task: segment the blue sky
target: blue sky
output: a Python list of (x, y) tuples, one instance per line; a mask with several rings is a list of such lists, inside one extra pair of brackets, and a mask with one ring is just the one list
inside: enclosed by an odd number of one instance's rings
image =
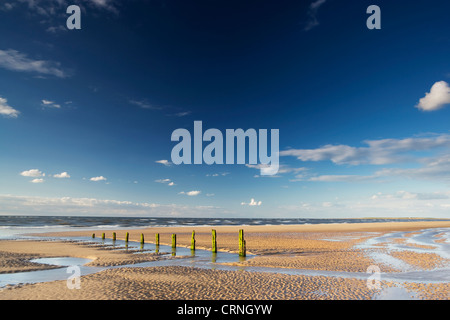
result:
[[(265, 1), (35, 0), (6, 1), (0, 7), (0, 214), (31, 214), (211, 217), (316, 217), (320, 218), (386, 216), (448, 217), (450, 208), (450, 30), (448, 1), (351, 1), (347, 0)], [(184, 128), (192, 132), (195, 120), (202, 121), (204, 129), (280, 129), (280, 170), (276, 176), (261, 176), (258, 167), (242, 165), (173, 165), (170, 156), (175, 143), (169, 138), (175, 129)], [(66, 8), (73, 3), (81, 7), (81, 30), (68, 30)], [(368, 30), (366, 8), (374, 3), (381, 8), (381, 30)]]

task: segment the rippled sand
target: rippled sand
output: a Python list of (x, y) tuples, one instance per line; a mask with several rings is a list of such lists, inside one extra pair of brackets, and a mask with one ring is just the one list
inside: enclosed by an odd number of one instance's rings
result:
[[(414, 234), (421, 236), (422, 229), (439, 228), (450, 228), (450, 222), (404, 222), (398, 223), (292, 226), (244, 226), (248, 251), (258, 256), (233, 264), (240, 266), (272, 267), (290, 269), (322, 270), (336, 272), (357, 272), (364, 277), (357, 279), (332, 276), (291, 275), (278, 273), (212, 270), (182, 266), (110, 269), (81, 277), (81, 290), (68, 290), (66, 280), (6, 287), (0, 290), (0, 299), (269, 299), (364, 299), (383, 298), (389, 288), (400, 288), (407, 298), (428, 299), (450, 299), (450, 283), (420, 283), (384, 280), (382, 274), (379, 288), (368, 287), (367, 282), (370, 275), (364, 276), (367, 268), (372, 265), (378, 266), (382, 273), (403, 272), (399, 267), (404, 265), (415, 270), (429, 270), (443, 266), (449, 266), (449, 261), (437, 252), (398, 250), (391, 249), (405, 244), (403, 238), (416, 239)], [(29, 260), (37, 257), (68, 256), (93, 259), (90, 266), (117, 266), (161, 259), (173, 259), (168, 255), (153, 253), (135, 254), (131, 251), (119, 251), (107, 246), (96, 246), (66, 242), (32, 241), (0, 241), (0, 273), (4, 273), (43, 268), (40, 264), (32, 264)], [(171, 234), (176, 233), (179, 246), (189, 246), (192, 228), (151, 228), (143, 230), (130, 230), (130, 240), (138, 240), (143, 232), (147, 241), (152, 243), (155, 233), (161, 233), (161, 243), (170, 244)], [(236, 252), (238, 248), (238, 226), (228, 227), (216, 227), (219, 250)], [(195, 227), (197, 248), (211, 249), (211, 227)], [(381, 253), (403, 263), (397, 265), (379, 259)], [(435, 237), (436, 243), (445, 244), (444, 233)], [(70, 236), (90, 236), (90, 232), (64, 234)], [(403, 231), (395, 238), (388, 238), (389, 233)], [(116, 231), (118, 239), (124, 238), (125, 231)], [(424, 246), (412, 246), (416, 250), (429, 250)], [(105, 231), (107, 237), (111, 237), (112, 231)], [(366, 246), (373, 239), (378, 240)]]

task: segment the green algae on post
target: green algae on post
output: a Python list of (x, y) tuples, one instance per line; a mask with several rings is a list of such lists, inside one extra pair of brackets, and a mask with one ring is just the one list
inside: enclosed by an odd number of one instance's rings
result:
[(191, 250), (193, 250), (194, 252), (195, 248), (195, 231), (192, 231), (191, 242)]
[(217, 253), (217, 242), (216, 231), (214, 228), (212, 231), (212, 251), (213, 253)]
[(246, 243), (244, 239), (244, 231), (245, 230), (241, 229), (239, 231), (239, 256), (244, 257), (246, 256)]

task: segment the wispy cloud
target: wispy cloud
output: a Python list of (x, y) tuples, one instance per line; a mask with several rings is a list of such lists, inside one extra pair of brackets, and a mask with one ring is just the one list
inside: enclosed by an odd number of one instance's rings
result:
[[(308, 170), (304, 167), (297, 168), (293, 168), (287, 165), (283, 164), (281, 164), (276, 175), (257, 175), (253, 176), (256, 178), (263, 177), (276, 178), (281, 177), (282, 174), (291, 173), (297, 173)], [(268, 165), (260, 164), (255, 165), (249, 164), (244, 165), (249, 168), (260, 170), (262, 173), (267, 172), (271, 172), (272, 168)]]
[[(396, 178), (420, 180), (445, 181), (450, 181), (450, 135), (446, 134), (424, 136), (401, 139), (387, 139), (364, 141), (369, 147), (355, 147), (347, 145), (328, 145), (315, 149), (293, 149), (280, 152), (280, 156), (293, 156), (302, 161), (330, 161), (339, 166), (344, 165), (353, 167), (364, 165), (384, 166), (384, 168), (378, 169), (371, 174), (334, 174), (318, 175), (308, 170), (303, 171), (296, 175), (291, 181), (336, 182), (382, 182)], [(409, 165), (403, 168), (398, 165)], [(386, 167), (389, 165), (396, 165), (393, 167)]]
[(159, 179), (154, 181), (159, 183), (166, 184), (169, 186), (175, 186), (176, 184), (172, 181), (170, 180), (172, 179)]
[(154, 162), (156, 163), (163, 164), (165, 166), (171, 166), (172, 163), (170, 161), (166, 160), (158, 160)]
[(312, 29), (320, 24), (317, 18), (318, 12), (320, 8), (326, 1), (327, 0), (316, 0), (311, 3), (308, 9), (308, 20), (304, 29), (304, 31), (308, 31)]
[(20, 113), (19, 111), (8, 105), (7, 99), (0, 97), (0, 115), (7, 117), (16, 118), (17, 118)]
[(158, 105), (151, 103), (146, 99), (142, 99), (138, 100), (134, 99), (131, 99), (127, 102), (138, 107), (142, 109), (154, 110), (158, 110), (167, 112), (169, 112), (165, 114), (166, 116), (175, 117), (183, 117), (188, 115), (192, 113), (191, 111), (180, 111), (180, 108), (168, 105)]
[(42, 101), (41, 99), (41, 104), (43, 107), (50, 108), (57, 108), (57, 109), (61, 108), (61, 105), (49, 100), (43, 99)]
[(16, 50), (9, 49), (7, 50), (0, 50), (0, 67), (13, 71), (37, 73), (41, 75), (50, 75), (55, 76), (59, 78), (64, 78), (68, 76), (66, 72), (62, 70), (60, 63), (47, 60), (37, 60), (29, 58), (24, 54)]
[(284, 211), (287, 215), (297, 216), (301, 215), (306, 216), (318, 216), (334, 218), (339, 217), (365, 217), (370, 216), (377, 217), (385, 217), (389, 216), (402, 217), (448, 217), (448, 211), (450, 207), (449, 191), (441, 191), (425, 193), (419, 193), (404, 191), (397, 191), (399, 192), (385, 193), (379, 192), (365, 197), (361, 197), (357, 200), (346, 201), (337, 199), (331, 199), (326, 201), (312, 202), (303, 202), (293, 205), (283, 205), (278, 208)]
[(194, 217), (203, 216), (221, 216), (227, 211), (222, 208), (211, 206), (191, 206), (175, 204), (164, 204), (107, 199), (64, 197), (43, 197), (29, 196), (3, 195), (0, 195), (0, 214), (26, 214), (45, 215), (52, 214), (59, 215), (63, 214), (70, 215), (102, 215), (135, 216), (139, 215), (146, 216), (190, 216)]
[(230, 174), (229, 172), (224, 172), (220, 173), (216, 173), (210, 174), (206, 174), (207, 177), (215, 177), (222, 176), (226, 176)]
[(292, 149), (279, 152), (281, 156), (293, 156), (302, 161), (331, 161), (336, 164), (341, 165), (345, 164), (350, 165), (355, 165), (368, 164), (379, 165), (406, 162), (407, 161), (414, 161), (415, 157), (411, 152), (424, 151), (428, 151), (439, 148), (450, 148), (450, 135), (446, 134), (441, 134), (428, 137), (417, 137), (401, 139), (391, 139), (369, 140), (363, 141), (368, 147), (355, 147), (347, 145), (328, 145), (315, 149)]
[(188, 115), (192, 113), (191, 111), (182, 111), (180, 112), (173, 113), (171, 114), (167, 114), (167, 116), (183, 117)]
[[(5, 8), (10, 10), (14, 8), (19, 4), (23, 4), (27, 6), (29, 10), (36, 14), (47, 17), (58, 14), (63, 9), (67, 8), (69, 5), (74, 4), (73, 1), (65, 0), (18, 0), (14, 5), (6, 6), (5, 4)], [(93, 8), (110, 11), (116, 14), (119, 13), (116, 0), (78, 0), (80, 1), (75, 1), (77, 5), (82, 6), (86, 6), (90, 8)], [(61, 12), (65, 13), (65, 10)]]
[(426, 111), (433, 111), (438, 110), (442, 108), (446, 105), (450, 105), (450, 87), (448, 83), (444, 81), (439, 81), (434, 84), (431, 88), (430, 92), (426, 93), (425, 97), (421, 98), (419, 102), (416, 107), (421, 110)]
[(14, 8), (15, 4), (16, 3), (11, 2), (7, 2), (1, 5), (0, 6), (0, 10), (7, 11), (12, 10)]
[(129, 100), (129, 103), (133, 105), (137, 106), (143, 109), (155, 110), (159, 110), (163, 109), (163, 107), (149, 103), (147, 100)]

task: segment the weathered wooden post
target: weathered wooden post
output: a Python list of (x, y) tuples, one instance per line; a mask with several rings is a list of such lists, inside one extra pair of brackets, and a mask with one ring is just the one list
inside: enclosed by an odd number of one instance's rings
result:
[(239, 256), (244, 257), (246, 256), (246, 243), (244, 239), (244, 231), (245, 230), (241, 229), (239, 231)]
[(143, 244), (144, 244), (144, 235), (145, 234), (141, 233), (140, 243)]
[(129, 240), (129, 232), (126, 232), (125, 241), (127, 244)]
[(172, 234), (172, 248), (176, 248), (176, 234)]
[(212, 232), (212, 251), (213, 253), (217, 253), (217, 245), (216, 230), (213, 229)]
[(116, 232), (113, 232), (113, 236), (112, 239), (115, 243), (116, 239)]
[(191, 241), (191, 250), (194, 251), (195, 251), (195, 231), (192, 232)]
[(93, 233), (92, 236), (93, 240), (95, 237), (95, 233)]
[(102, 240), (105, 240), (105, 233), (102, 233)]
[(155, 236), (155, 252), (158, 253), (159, 253), (160, 238), (159, 233), (156, 233)]

